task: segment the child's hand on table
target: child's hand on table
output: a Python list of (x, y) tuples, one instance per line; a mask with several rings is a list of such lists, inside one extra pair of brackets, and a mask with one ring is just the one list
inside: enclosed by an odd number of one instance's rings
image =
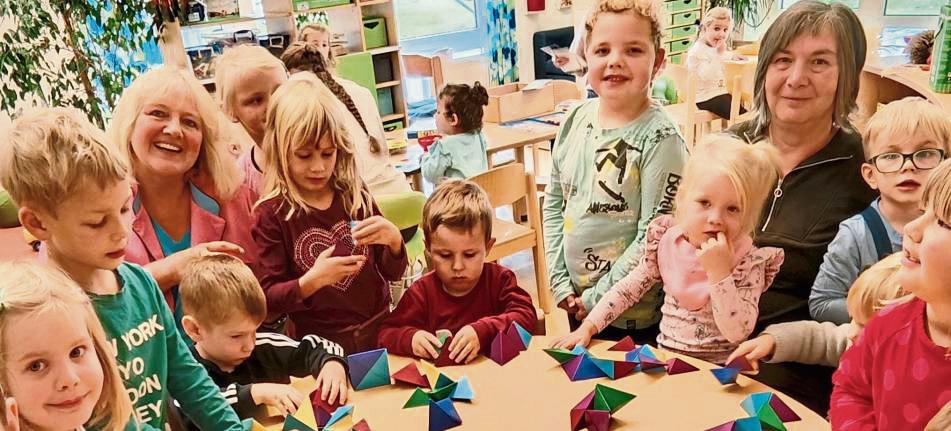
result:
[(738, 357), (745, 356), (753, 368), (754, 372), (758, 372), (758, 364), (761, 359), (770, 359), (775, 351), (775, 338), (769, 334), (763, 334), (755, 338), (745, 341), (739, 345), (735, 351), (731, 353), (726, 362), (728, 363)]
[(591, 323), (587, 321), (583, 321), (579, 328), (567, 335), (556, 339), (551, 343), (550, 347), (553, 348), (572, 349), (578, 345), (587, 346), (590, 342), (592, 338), (597, 332), (597, 328)]
[(321, 399), (333, 406), (339, 398), (339, 404), (346, 404), (349, 389), (349, 385), (345, 369), (341, 362), (334, 360), (326, 361), (316, 378), (317, 386), (321, 393)]
[(424, 330), (419, 330), (412, 336), (412, 346), (413, 354), (421, 358), (430, 359), (434, 359), (438, 357), (437, 349), (442, 347), (437, 336)]
[(715, 284), (720, 281), (731, 275), (733, 252), (728, 240), (723, 232), (719, 232), (716, 239), (711, 238), (703, 242), (697, 252), (697, 256), (701, 265), (706, 271), (710, 284)]
[(393, 223), (381, 216), (373, 216), (358, 222), (351, 232), (354, 242), (361, 245), (368, 245), (377, 244), (387, 246), (392, 255), (398, 255), (401, 253), (403, 242), (401, 234), (399, 230)]
[(264, 405), (273, 407), (279, 410), (282, 416), (294, 413), (305, 397), (301, 393), (291, 386), (286, 384), (260, 383), (251, 385), (251, 395), (253, 400), (256, 405)]
[(359, 272), (366, 260), (366, 257), (362, 255), (340, 256), (331, 256), (337, 245), (328, 248), (319, 254), (313, 265), (299, 280), (301, 298), (308, 298), (319, 290), (325, 287), (330, 286), (350, 276)]
[(457, 363), (469, 363), (478, 356), (481, 346), (477, 333), (471, 325), (466, 325), (459, 330), (453, 337), (449, 347), (450, 354), (449, 358)]

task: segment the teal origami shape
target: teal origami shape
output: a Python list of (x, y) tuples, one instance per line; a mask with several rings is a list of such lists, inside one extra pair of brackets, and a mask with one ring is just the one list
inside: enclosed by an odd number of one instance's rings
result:
[(284, 422), (283, 431), (315, 431), (307, 425), (302, 422), (297, 418), (291, 415), (287, 415)]
[(352, 413), (354, 406), (350, 405), (340, 407), (333, 413), (325, 426), (325, 428), (331, 427), (338, 422), (344, 418)]
[(390, 384), (390, 375), (388, 363), (388, 355), (386, 349), (379, 349), (370, 351), (349, 355), (347, 359), (349, 370), (350, 378), (355, 390), (361, 390)]

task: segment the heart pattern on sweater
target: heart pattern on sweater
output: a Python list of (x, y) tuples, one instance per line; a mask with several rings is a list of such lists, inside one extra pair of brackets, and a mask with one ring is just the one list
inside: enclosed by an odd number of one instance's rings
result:
[[(364, 245), (355, 245), (352, 236), (348, 221), (339, 221), (329, 230), (314, 227), (306, 230), (299, 236), (294, 245), (294, 262), (297, 267), (298, 272), (302, 274), (308, 271), (315, 264), (318, 255), (339, 241), (345, 242), (353, 251), (352, 255), (368, 255), (368, 248)], [(346, 292), (359, 272), (342, 279), (331, 286), (335, 289)]]

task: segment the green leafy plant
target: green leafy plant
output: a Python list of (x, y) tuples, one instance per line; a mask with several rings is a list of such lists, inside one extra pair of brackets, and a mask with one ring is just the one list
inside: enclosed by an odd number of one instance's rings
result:
[(45, 0), (41, 1), (0, 1), (0, 91), (3, 95), (0, 109), (12, 115), (17, 108), (29, 104), (44, 104), (48, 106), (73, 106), (85, 112), (91, 121), (102, 127), (126, 85), (140, 72), (135, 66), (116, 58), (115, 52), (139, 53), (145, 44), (156, 40), (157, 29), (143, 19), (150, 6), (147, 0), (112, 1), (94, 0)]

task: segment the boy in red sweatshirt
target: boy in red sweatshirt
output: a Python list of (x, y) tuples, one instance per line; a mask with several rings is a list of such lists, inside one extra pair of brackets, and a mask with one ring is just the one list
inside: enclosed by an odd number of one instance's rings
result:
[[(440, 185), (424, 206), (422, 225), (433, 271), (425, 275), (407, 290), (396, 308), (380, 327), (379, 344), (395, 354), (435, 359), (441, 348), (448, 347), (451, 360), (457, 363), (467, 363), (476, 358), (480, 352), (486, 352), (496, 334), (516, 322), (525, 328), (533, 329), (536, 318), (535, 309), (528, 293), (517, 284), (516, 276), (512, 271), (494, 263), (486, 263), (485, 258), (493, 246), (492, 229), (493, 210), (486, 194), (477, 184), (463, 180), (449, 180)], [(452, 340), (448, 346), (441, 346), (436, 334), (440, 329), (452, 332)]]

